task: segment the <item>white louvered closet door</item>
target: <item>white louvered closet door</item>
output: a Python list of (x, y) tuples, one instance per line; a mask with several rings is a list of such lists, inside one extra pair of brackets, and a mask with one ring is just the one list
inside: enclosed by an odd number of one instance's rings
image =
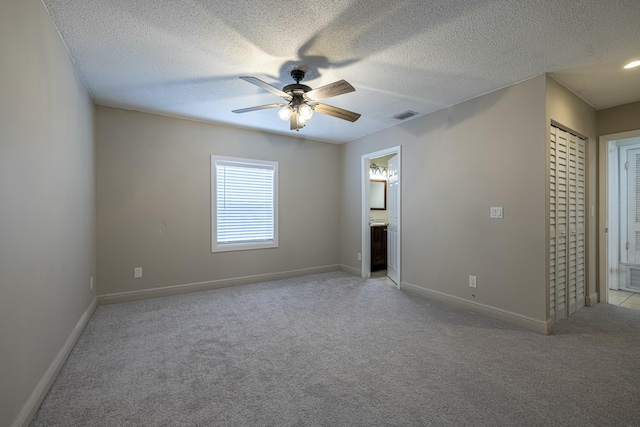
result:
[(621, 239), (621, 243), (625, 246), (621, 252), (623, 255), (626, 254), (624, 261), (630, 264), (640, 264), (640, 149), (629, 149), (627, 152), (625, 167), (627, 174), (627, 206), (626, 225), (627, 231), (626, 242)]
[(555, 127), (551, 127), (550, 146), (550, 300), (551, 318), (557, 320), (572, 314), (578, 309), (584, 306), (585, 256), (585, 140)]

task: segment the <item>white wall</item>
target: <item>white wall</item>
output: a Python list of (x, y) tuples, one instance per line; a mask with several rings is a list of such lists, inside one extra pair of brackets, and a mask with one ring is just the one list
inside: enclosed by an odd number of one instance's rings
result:
[[(205, 282), (204, 287), (212, 287), (213, 282), (245, 277), (267, 278), (294, 271), (310, 272), (329, 266), (336, 270), (339, 262), (338, 248), (340, 172), (339, 146), (223, 126), (105, 107), (96, 107), (98, 225), (98, 257), (99, 295), (103, 296)], [(274, 249), (211, 253), (211, 215), (210, 158), (211, 154), (277, 161), (279, 165), (279, 247)], [(142, 279), (133, 279), (133, 267), (143, 267)]]
[[(344, 179), (341, 197), (341, 262), (360, 271), (357, 255), (360, 250), (360, 155), (402, 144), (402, 283), (471, 303), (513, 314), (542, 328), (546, 322), (545, 279), (545, 76), (535, 78), (362, 138), (342, 146)], [(503, 206), (504, 220), (489, 219), (491, 206)], [(477, 275), (477, 290), (468, 287), (468, 275)]]
[(93, 124), (93, 105), (46, 10), (38, 0), (5, 0), (0, 5), (0, 163), (0, 426), (9, 426), (17, 420), (28, 420), (29, 414), (20, 414), (21, 409), (37, 409), (38, 390), (46, 391), (46, 374), (56, 373), (50, 370), (80, 320), (95, 298), (95, 291), (89, 290), (89, 277), (95, 273), (95, 214)]

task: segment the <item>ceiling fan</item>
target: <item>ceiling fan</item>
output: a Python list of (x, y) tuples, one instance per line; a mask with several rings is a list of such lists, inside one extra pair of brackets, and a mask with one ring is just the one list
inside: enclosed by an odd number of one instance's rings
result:
[(346, 81), (342, 80), (314, 89), (299, 83), (304, 79), (305, 71), (298, 69), (293, 69), (290, 75), (297, 83), (287, 85), (281, 90), (255, 77), (239, 77), (242, 79), (266, 90), (285, 99), (289, 103), (276, 103), (241, 109), (233, 110), (234, 113), (243, 113), (265, 109), (283, 107), (278, 113), (281, 120), (290, 120), (290, 129), (297, 131), (305, 126), (307, 121), (311, 118), (314, 111), (352, 122), (356, 121), (362, 115), (344, 109), (317, 102), (328, 98), (355, 91), (353, 87)]

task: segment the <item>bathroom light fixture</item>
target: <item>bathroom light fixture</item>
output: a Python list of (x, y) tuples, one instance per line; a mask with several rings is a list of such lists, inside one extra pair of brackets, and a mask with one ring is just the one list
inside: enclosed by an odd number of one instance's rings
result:
[(640, 66), (640, 60), (636, 60), (638, 61), (633, 61), (624, 66), (625, 69), (629, 69), (634, 68)]
[(370, 175), (375, 175), (382, 176), (386, 177), (388, 173), (387, 172), (387, 168), (382, 166), (376, 166), (378, 165), (372, 163), (370, 166)]

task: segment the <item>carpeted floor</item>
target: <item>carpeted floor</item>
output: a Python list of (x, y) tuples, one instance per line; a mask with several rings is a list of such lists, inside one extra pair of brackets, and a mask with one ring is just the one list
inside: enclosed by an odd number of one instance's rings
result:
[(425, 425), (510, 426), (640, 426), (640, 311), (600, 304), (584, 309), (557, 325), (557, 334), (546, 337), (493, 319), (400, 291), (383, 278), (368, 280), (337, 272), (232, 288), (98, 307), (33, 421), (31, 426), (421, 426)]

